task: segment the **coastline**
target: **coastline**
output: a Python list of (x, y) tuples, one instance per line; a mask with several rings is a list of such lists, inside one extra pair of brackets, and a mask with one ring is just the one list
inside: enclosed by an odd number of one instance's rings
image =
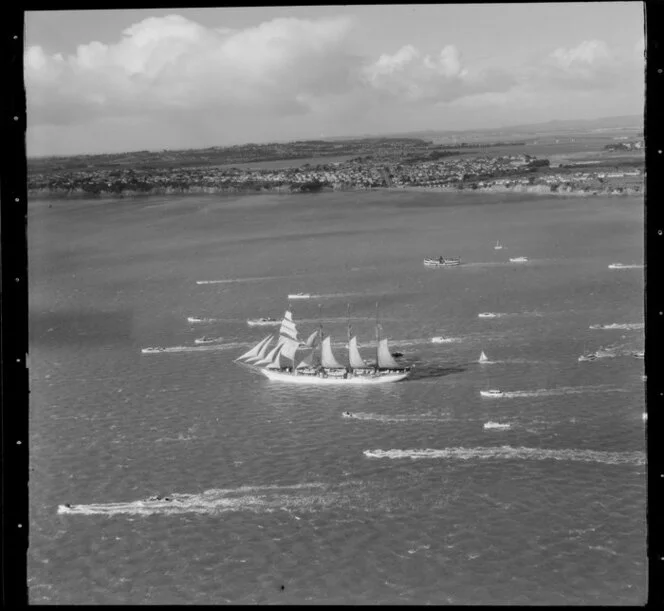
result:
[(343, 191), (348, 192), (375, 191), (398, 192), (470, 193), (495, 194), (507, 194), (511, 193), (546, 196), (585, 197), (603, 196), (624, 197), (643, 196), (645, 192), (627, 188), (620, 192), (612, 188), (585, 190), (562, 186), (553, 191), (548, 185), (515, 185), (511, 186), (495, 185), (478, 188), (450, 186), (400, 186), (324, 188), (308, 193), (286, 186), (255, 189), (234, 187), (207, 187), (193, 186), (189, 188), (154, 188), (142, 191), (133, 190), (88, 192), (82, 189), (28, 189), (28, 198), (33, 200), (88, 199), (118, 199), (172, 196), (231, 195), (253, 195), (277, 193), (294, 195)]

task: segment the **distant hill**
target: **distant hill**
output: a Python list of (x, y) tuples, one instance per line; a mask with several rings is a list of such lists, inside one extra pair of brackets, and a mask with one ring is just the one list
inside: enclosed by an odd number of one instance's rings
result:
[(438, 138), (448, 136), (467, 136), (472, 134), (483, 135), (517, 135), (541, 133), (551, 133), (573, 131), (590, 131), (598, 129), (643, 128), (644, 120), (642, 115), (627, 115), (622, 116), (605, 117), (594, 119), (552, 120), (548, 122), (491, 128), (456, 130), (423, 130), (387, 134), (383, 134), (388, 137), (405, 137), (427, 139)]

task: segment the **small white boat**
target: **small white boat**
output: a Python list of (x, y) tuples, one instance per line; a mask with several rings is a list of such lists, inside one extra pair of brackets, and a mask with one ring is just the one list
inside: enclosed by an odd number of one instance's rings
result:
[(591, 354), (582, 355), (578, 357), (578, 361), (581, 362), (595, 361), (598, 357), (595, 353), (589, 353)]
[(499, 250), (503, 249), (503, 245), (501, 245), (499, 241), (497, 241), (495, 246), (494, 247), (495, 250)]
[(441, 256), (436, 258), (430, 257), (425, 258), (423, 262), (425, 266), (430, 267), (444, 267), (457, 266), (461, 264), (459, 257), (451, 258), (446, 258)]
[(484, 390), (480, 391), (481, 396), (486, 397), (502, 397), (504, 396), (504, 392), (496, 389), (491, 389), (486, 391)]
[(485, 353), (482, 351), (480, 356), (478, 360), (479, 363), (485, 363), (489, 361), (489, 360)]
[(494, 429), (499, 430), (507, 430), (511, 428), (511, 425), (506, 423), (501, 423), (489, 421), (490, 422), (484, 423), (483, 428), (486, 430)]
[(515, 263), (519, 263), (528, 262), (528, 258), (526, 257), (517, 257), (513, 258), (510, 258), (509, 261)]
[(249, 326), (275, 326), (280, 324), (280, 321), (273, 318), (266, 318), (250, 319), (246, 321)]
[(309, 299), (313, 296), (311, 294), (303, 293), (298, 293), (294, 294), (289, 294), (288, 297), (290, 299)]
[(212, 338), (204, 336), (205, 337), (195, 339), (194, 342), (196, 344), (208, 344), (217, 342), (221, 340), (223, 338)]
[(157, 353), (166, 352), (166, 349), (162, 347), (149, 347), (141, 349), (143, 350), (140, 351), (145, 354), (152, 354)]
[(499, 316), (495, 313), (487, 312), (482, 312), (484, 313), (479, 313), (478, 316), (480, 318), (495, 318)]

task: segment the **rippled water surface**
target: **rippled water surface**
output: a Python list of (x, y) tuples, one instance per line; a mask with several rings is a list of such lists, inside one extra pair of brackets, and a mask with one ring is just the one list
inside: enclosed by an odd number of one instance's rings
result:
[[(643, 604), (646, 595), (644, 389), (643, 362), (630, 355), (643, 347), (643, 270), (608, 270), (608, 263), (642, 264), (642, 200), (516, 197), (383, 192), (308, 196), (260, 196), (40, 202), (30, 204), (31, 481), (30, 598), (33, 603), (290, 603)], [(346, 306), (349, 302), (361, 352), (370, 360), (377, 300), (384, 334), (415, 368), (412, 380), (387, 386), (342, 388), (290, 387), (257, 377), (231, 361), (274, 328), (247, 327), (247, 317), (282, 316), (288, 293), (315, 293), (316, 299), (291, 302), (302, 335), (315, 330), (320, 315), (339, 358), (345, 358)], [(421, 260), (428, 255), (459, 256), (466, 264), (454, 269), (426, 269)], [(605, 347), (606, 357), (578, 363), (578, 355)], [(479, 390), (504, 390), (503, 398), (482, 397)], [(508, 263), (518, 255), (530, 258), (527, 264)], [(159, 353), (141, 352), (150, 346), (170, 349)], [(476, 363), (482, 349), (491, 362)]]

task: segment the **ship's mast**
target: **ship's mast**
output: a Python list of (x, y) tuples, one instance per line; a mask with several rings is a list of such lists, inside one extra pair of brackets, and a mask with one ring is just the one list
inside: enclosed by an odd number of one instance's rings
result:
[[(293, 352), (292, 361), (292, 369), (291, 374), (294, 375), (296, 374), (295, 355), (297, 351), (297, 349)], [(288, 308), (291, 313), (291, 319), (294, 319), (293, 311), (292, 310), (290, 300), (289, 301), (289, 306)]]
[(350, 363), (350, 348), (351, 334), (350, 313), (350, 304), (347, 304), (347, 317), (348, 339), (349, 361), (348, 369), (352, 371), (352, 367)]
[(319, 347), (318, 345), (319, 353), (319, 361), (322, 365), (322, 345), (323, 337), (322, 314), (322, 304), (318, 304), (319, 314)]
[(378, 302), (376, 302), (376, 326), (375, 330), (376, 338), (376, 369), (380, 368), (379, 367), (379, 348), (380, 338), (378, 318)]

